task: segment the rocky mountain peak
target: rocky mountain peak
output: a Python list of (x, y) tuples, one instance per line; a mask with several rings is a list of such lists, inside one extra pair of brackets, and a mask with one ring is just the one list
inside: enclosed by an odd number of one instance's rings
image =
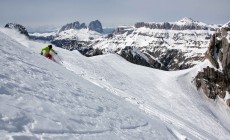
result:
[(230, 98), (227, 98), (230, 91), (230, 47), (229, 36), (228, 32), (230, 31), (230, 22), (228, 23), (221, 27), (222, 28), (215, 33), (214, 33), (211, 39), (208, 50), (206, 53), (206, 56), (213, 65), (214, 69), (209, 67), (203, 69), (203, 72), (199, 72), (195, 79), (196, 83), (197, 88), (201, 87), (202, 88), (204, 93), (210, 98), (214, 99), (218, 96), (226, 101), (227, 105), (230, 106)]
[(63, 26), (61, 28), (59, 31), (59, 33), (63, 31), (71, 29), (75, 29), (79, 30), (82, 29), (86, 29), (87, 27), (85, 23), (80, 23), (79, 21), (75, 21), (77, 22), (70, 23)]
[(95, 31), (101, 33), (103, 33), (103, 30), (101, 22), (98, 20), (94, 20), (96, 21), (91, 21), (88, 27), (89, 29), (90, 30)]
[[(59, 33), (66, 30), (72, 29), (79, 30), (83, 29), (87, 29), (87, 25), (84, 23), (80, 23), (79, 21), (75, 21), (77, 22), (70, 23), (63, 26), (61, 28), (59, 31)], [(98, 20), (94, 20), (96, 21), (91, 21), (89, 25), (88, 24), (88, 29), (92, 31), (95, 31), (99, 33), (103, 33), (103, 30), (101, 22)]]
[(186, 23), (191, 23), (196, 22), (192, 19), (187, 17), (185, 17), (183, 18), (177, 22)]
[(5, 28), (13, 29), (18, 31), (22, 34), (23, 34), (28, 37), (29, 37), (29, 35), (25, 27), (19, 24), (13, 23), (9, 23), (5, 25)]

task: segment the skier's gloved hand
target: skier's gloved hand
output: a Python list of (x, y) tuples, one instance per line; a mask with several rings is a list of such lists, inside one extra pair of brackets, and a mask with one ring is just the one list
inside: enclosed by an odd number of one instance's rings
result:
[(56, 55), (59, 53), (55, 52)]
[(41, 55), (43, 55), (43, 52), (41, 52)]

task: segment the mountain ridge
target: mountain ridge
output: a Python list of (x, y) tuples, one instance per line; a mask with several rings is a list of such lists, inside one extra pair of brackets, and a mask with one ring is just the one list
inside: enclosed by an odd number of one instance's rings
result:
[[(33, 39), (40, 39), (51, 42), (59, 47), (65, 48), (69, 50), (79, 50), (83, 55), (90, 56), (100, 55), (110, 53), (116, 53), (120, 55), (127, 60), (133, 63), (154, 68), (165, 70), (175, 70), (186, 69), (191, 67), (195, 65), (204, 60), (204, 54), (207, 48), (212, 35), (215, 31), (219, 29), (219, 25), (210, 25), (187, 18), (184, 18), (180, 20), (175, 22), (151, 23), (137, 23), (133, 26), (120, 26), (114, 30), (114, 32), (106, 36), (93, 31), (89, 31), (88, 29), (82, 29), (78, 30), (72, 29), (65, 30), (55, 35), (45, 37), (37, 36), (32, 36)], [(78, 23), (79, 27), (82, 24)]]
[(197, 21), (196, 21), (190, 18), (185, 17), (175, 22), (137, 22), (135, 25), (136, 28), (144, 27), (152, 29), (158, 29), (175, 30), (209, 30), (216, 31), (216, 28), (221, 25), (209, 25), (205, 23)]
[(62, 26), (58, 32), (58, 33), (62, 33), (60, 32), (64, 31), (72, 29), (76, 30), (87, 29), (91, 31), (95, 31), (102, 34), (103, 32), (103, 28), (101, 22), (98, 20), (94, 20), (96, 21), (91, 21), (88, 26), (84, 23), (81, 23), (78, 21), (66, 24), (67, 25)]

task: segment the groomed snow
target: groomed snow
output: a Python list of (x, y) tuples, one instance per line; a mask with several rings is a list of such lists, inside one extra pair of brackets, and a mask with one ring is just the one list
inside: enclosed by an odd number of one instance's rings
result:
[(58, 48), (54, 48), (58, 53), (59, 57), (54, 57), (60, 64), (50, 61), (39, 54), (41, 49), (45, 44), (30, 41), (13, 31), (4, 29), (0, 29), (0, 58), (1, 62), (0, 77), (0, 139), (13, 139), (17, 140), (26, 139), (37, 139), (41, 140), (60, 139), (107, 139), (145, 139), (149, 140), (156, 139), (177, 139), (181, 140), (190, 139), (205, 139), (209, 140), (224, 139), (229, 139), (230, 133), (230, 110), (224, 103), (215, 101), (208, 99), (196, 89), (192, 81), (198, 70), (210, 64), (206, 61), (188, 70), (168, 72), (144, 67), (132, 64), (126, 61), (117, 55), (107, 55), (88, 58), (83, 56), (77, 51), (69, 51)]

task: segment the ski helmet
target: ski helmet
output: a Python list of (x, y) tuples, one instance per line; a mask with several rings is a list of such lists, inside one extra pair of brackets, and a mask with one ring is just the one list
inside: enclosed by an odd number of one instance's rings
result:
[(52, 49), (52, 45), (48, 45), (49, 49)]

